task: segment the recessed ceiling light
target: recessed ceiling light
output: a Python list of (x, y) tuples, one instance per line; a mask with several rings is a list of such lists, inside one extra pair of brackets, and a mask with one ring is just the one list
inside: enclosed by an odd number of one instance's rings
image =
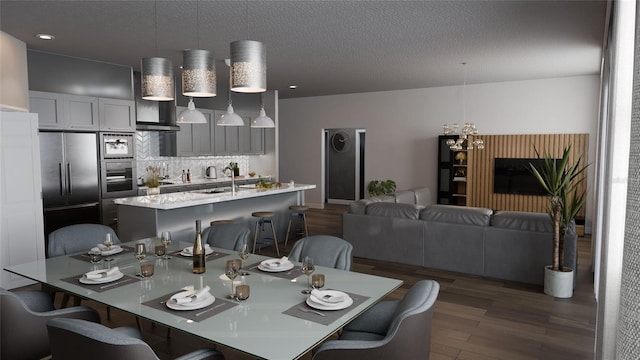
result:
[(55, 37), (54, 35), (41, 33), (41, 34), (34, 35), (38, 38), (44, 40), (51, 40), (55, 39)]
[(297, 85), (291, 85), (290, 84), (289, 89), (297, 89)]

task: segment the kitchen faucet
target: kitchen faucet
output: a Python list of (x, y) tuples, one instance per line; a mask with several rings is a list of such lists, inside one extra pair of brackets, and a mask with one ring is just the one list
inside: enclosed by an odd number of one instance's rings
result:
[(223, 171), (226, 175), (227, 170), (229, 170), (232, 181), (232, 196), (235, 196), (236, 194), (235, 182), (234, 171), (230, 166), (228, 166), (223, 169)]

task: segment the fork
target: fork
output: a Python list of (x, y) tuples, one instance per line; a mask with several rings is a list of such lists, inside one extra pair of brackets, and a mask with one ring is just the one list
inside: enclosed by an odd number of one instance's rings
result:
[(297, 309), (303, 312), (312, 313), (313, 313), (320, 316), (325, 317), (326, 317), (326, 314), (322, 313), (318, 311), (313, 310), (302, 307), (300, 307)]

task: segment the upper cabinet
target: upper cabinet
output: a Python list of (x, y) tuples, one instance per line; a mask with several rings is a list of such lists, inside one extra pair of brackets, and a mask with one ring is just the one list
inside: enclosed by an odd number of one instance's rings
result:
[(132, 101), (72, 95), (44, 92), (30, 91), (30, 111), (39, 115), (39, 129), (90, 131), (106, 130), (111, 131), (135, 131), (135, 103)]
[[(178, 131), (176, 140), (177, 144), (177, 156), (183, 156), (208, 155), (214, 155), (214, 146), (213, 141), (215, 137), (214, 133), (216, 129), (215, 128), (214, 111), (207, 109), (197, 109), (202, 112), (207, 120), (207, 124), (179, 124), (180, 131)], [(176, 107), (176, 114), (179, 115), (183, 111), (188, 109), (185, 107)]]
[(133, 101), (114, 99), (99, 98), (100, 130), (105, 131), (135, 131), (136, 122), (135, 111), (135, 102)]

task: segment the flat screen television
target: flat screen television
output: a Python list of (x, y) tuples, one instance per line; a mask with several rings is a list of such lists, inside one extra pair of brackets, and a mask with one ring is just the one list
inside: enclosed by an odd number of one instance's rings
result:
[(547, 194), (530, 170), (530, 163), (537, 167), (541, 167), (545, 160), (535, 158), (531, 159), (517, 158), (495, 158), (494, 165), (494, 193), (528, 195), (545, 195)]

